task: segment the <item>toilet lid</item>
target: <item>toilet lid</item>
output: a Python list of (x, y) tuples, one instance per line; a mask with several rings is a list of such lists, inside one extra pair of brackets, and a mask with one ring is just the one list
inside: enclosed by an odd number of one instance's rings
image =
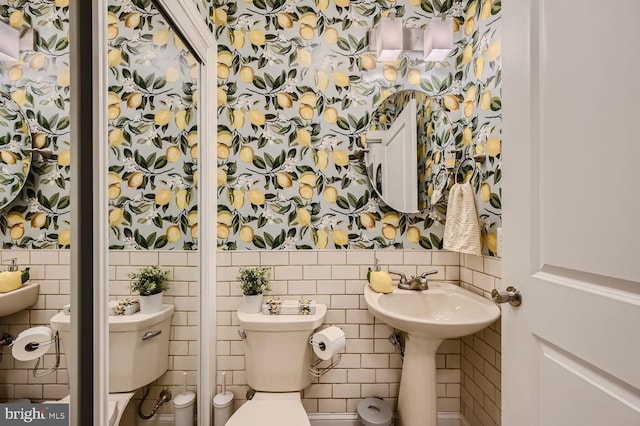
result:
[(300, 400), (254, 400), (245, 403), (232, 416), (225, 426), (245, 426), (249, 425), (272, 426), (309, 426), (310, 422)]

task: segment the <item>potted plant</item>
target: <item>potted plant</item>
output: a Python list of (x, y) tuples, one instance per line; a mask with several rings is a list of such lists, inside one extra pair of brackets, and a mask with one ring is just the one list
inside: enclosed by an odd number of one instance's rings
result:
[(128, 276), (133, 280), (130, 286), (131, 290), (139, 293), (140, 311), (144, 314), (158, 312), (162, 308), (163, 292), (169, 288), (166, 283), (170, 272), (161, 270), (158, 265), (141, 267), (139, 270), (131, 273)]
[(243, 293), (243, 304), (242, 311), (249, 313), (257, 313), (261, 311), (262, 303), (262, 298), (263, 292), (269, 290), (270, 268), (266, 267), (248, 267), (246, 268), (240, 268), (237, 278)]

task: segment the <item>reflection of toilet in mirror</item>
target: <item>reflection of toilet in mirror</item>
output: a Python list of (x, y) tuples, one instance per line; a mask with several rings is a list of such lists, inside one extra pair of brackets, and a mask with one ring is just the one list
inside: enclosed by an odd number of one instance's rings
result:
[[(169, 341), (171, 320), (174, 310), (174, 305), (164, 305), (160, 311), (152, 314), (137, 313), (130, 315), (109, 316), (109, 401), (108, 410), (109, 426), (118, 425), (125, 409), (136, 390), (145, 386), (156, 380), (166, 372), (169, 365)], [(65, 358), (68, 365), (76, 352), (74, 342), (70, 335), (71, 327), (70, 315), (60, 312), (52, 317), (50, 322), (53, 330), (58, 332), (64, 348)], [(68, 402), (68, 396), (64, 398), (59, 402)], [(69, 376), (74, 374), (73, 370), (69, 369)]]

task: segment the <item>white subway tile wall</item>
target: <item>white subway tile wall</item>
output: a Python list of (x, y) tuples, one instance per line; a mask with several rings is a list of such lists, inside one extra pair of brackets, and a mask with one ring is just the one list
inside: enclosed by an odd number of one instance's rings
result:
[[(186, 251), (156, 252), (122, 251), (110, 251), (109, 283), (110, 301), (130, 297), (128, 273), (143, 266), (159, 264), (164, 269), (170, 271), (169, 289), (165, 294), (163, 302), (174, 304), (176, 308), (172, 321), (169, 351), (169, 370), (152, 386), (148, 399), (143, 408), (149, 413), (160, 390), (168, 387), (174, 395), (182, 392), (183, 372), (187, 373), (188, 388), (195, 391), (198, 377), (199, 313), (198, 253)], [(22, 331), (33, 326), (48, 325), (50, 318), (70, 302), (70, 258), (68, 250), (19, 250), (2, 250), (1, 258), (3, 262), (16, 256), (21, 267), (29, 267), (32, 280), (40, 284), (40, 293), (37, 303), (32, 308), (0, 319), (0, 334), (7, 333), (15, 337)], [(68, 394), (68, 378), (64, 356), (62, 356), (60, 368), (52, 374), (36, 379), (31, 374), (36, 361), (20, 362), (13, 359), (10, 348), (3, 346), (1, 350), (0, 369), (0, 401), (8, 401), (20, 398), (28, 398), (34, 400), (57, 400)], [(53, 367), (55, 360), (53, 347), (45, 357), (44, 368)], [(169, 413), (173, 411), (172, 404), (163, 404), (159, 413)]]

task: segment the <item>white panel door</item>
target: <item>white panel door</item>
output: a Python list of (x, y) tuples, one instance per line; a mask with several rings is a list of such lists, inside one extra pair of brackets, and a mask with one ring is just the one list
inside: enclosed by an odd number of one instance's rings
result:
[(503, 3), (503, 163), (504, 167), (503, 238), (503, 286), (514, 286), (522, 292), (522, 306), (503, 305), (502, 425), (507, 426), (539, 425), (544, 426), (640, 426), (640, 55), (637, 19), (640, 15), (640, 1), (511, 0)]

